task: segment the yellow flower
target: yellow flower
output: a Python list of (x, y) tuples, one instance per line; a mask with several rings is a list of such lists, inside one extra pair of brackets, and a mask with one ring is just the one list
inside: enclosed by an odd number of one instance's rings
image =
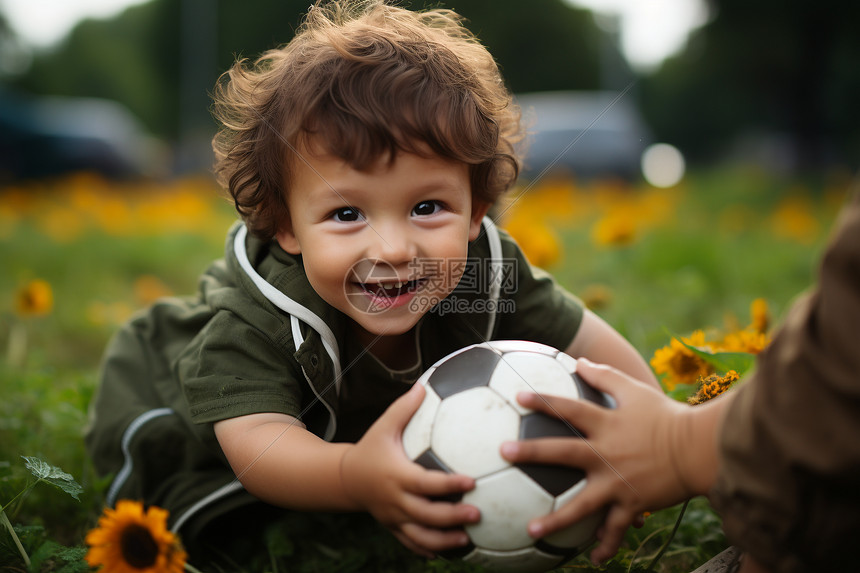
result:
[(159, 278), (152, 275), (142, 275), (135, 280), (134, 287), (135, 297), (139, 304), (143, 306), (149, 305), (158, 299), (172, 294), (170, 288), (162, 282)]
[(602, 246), (617, 247), (627, 246), (633, 243), (637, 238), (638, 233), (637, 218), (631, 210), (625, 209), (614, 209), (596, 222), (592, 229), (592, 238), (595, 244)]
[(751, 320), (750, 328), (758, 332), (763, 333), (767, 331), (770, 322), (768, 306), (766, 300), (762, 298), (754, 299), (750, 306)]
[(516, 214), (505, 223), (504, 227), (518, 243), (528, 261), (535, 266), (543, 268), (549, 267), (559, 262), (562, 256), (561, 242), (555, 233), (544, 221), (521, 214)]
[(606, 308), (612, 303), (613, 294), (610, 288), (602, 284), (591, 284), (584, 289), (580, 297), (582, 301), (588, 309), (595, 310), (601, 310)]
[(703, 403), (721, 394), (730, 388), (732, 384), (738, 380), (739, 376), (737, 372), (733, 370), (729, 370), (724, 376), (713, 374), (700, 379), (700, 386), (696, 395), (688, 398), (688, 403), (695, 405)]
[(771, 225), (776, 234), (805, 244), (812, 243), (819, 234), (820, 226), (817, 220), (813, 215), (814, 207), (810, 199), (805, 196), (789, 196), (781, 201), (772, 215)]
[(582, 216), (587, 208), (571, 178), (554, 178), (547, 179), (538, 186), (532, 189), (527, 193), (522, 195), (516, 207), (528, 209), (558, 223), (568, 223), (574, 219)]
[[(663, 374), (667, 375), (661, 380), (669, 391), (673, 390), (677, 384), (693, 384), (698, 378), (712, 374), (712, 367), (700, 357), (676, 339), (672, 339), (669, 345), (657, 350), (649, 363), (658, 375)], [(710, 347), (706, 345), (703, 331), (697, 329), (690, 337), (682, 338), (683, 342), (695, 347), (710, 351)]]
[(121, 301), (107, 303), (100, 301), (93, 301), (87, 307), (85, 311), (86, 316), (90, 323), (97, 326), (114, 326), (119, 325), (127, 321), (134, 311), (134, 308), (128, 303)]
[(718, 346), (718, 350), (724, 352), (742, 352), (754, 354), (760, 353), (769, 343), (769, 337), (765, 333), (750, 329), (746, 329), (727, 334)]
[(68, 243), (80, 237), (85, 229), (85, 220), (78, 211), (59, 205), (53, 205), (48, 207), (40, 213), (37, 219), (37, 223), (40, 229), (49, 237), (55, 241), (61, 243)]
[(21, 317), (46, 315), (50, 313), (53, 307), (53, 294), (50, 284), (40, 279), (36, 279), (29, 282), (17, 291), (15, 305), (16, 311)]
[(187, 556), (177, 537), (167, 529), (168, 511), (152, 506), (144, 513), (142, 503), (125, 500), (119, 500), (115, 509), (106, 508), (96, 527), (86, 535), (86, 543), (90, 546), (85, 558), (91, 567), (102, 566), (105, 573), (182, 573)]

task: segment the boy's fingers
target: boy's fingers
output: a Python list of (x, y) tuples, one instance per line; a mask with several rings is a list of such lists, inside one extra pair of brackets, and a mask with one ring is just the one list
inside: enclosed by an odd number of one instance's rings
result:
[(449, 474), (443, 471), (429, 470), (415, 464), (415, 470), (407, 489), (415, 494), (427, 497), (436, 497), (466, 492), (474, 488), (475, 480), (468, 476), (460, 474)]
[(592, 465), (595, 457), (594, 450), (584, 440), (568, 438), (540, 438), (511, 442), (504, 442), (501, 447), (501, 455), (510, 462), (515, 463), (525, 462), (543, 464), (557, 464), (582, 468), (587, 468)]
[(404, 513), (409, 516), (409, 521), (435, 528), (444, 528), (459, 527), (468, 523), (474, 523), (480, 520), (480, 512), (477, 507), (463, 503), (457, 503), (446, 501), (435, 501), (422, 496), (411, 496), (404, 501)]
[(416, 523), (405, 523), (401, 528), (402, 534), (409, 539), (412, 545), (421, 547), (426, 552), (437, 552), (464, 546), (469, 543), (468, 535), (461, 529), (445, 530), (425, 527)]
[(532, 520), (529, 525), (529, 532), (532, 537), (539, 538), (580, 521), (603, 509), (611, 497), (590, 486), (586, 486), (584, 490), (571, 501), (563, 505), (557, 510), (551, 513)]
[(632, 517), (628, 511), (619, 506), (612, 506), (602, 528), (603, 529), (599, 544), (595, 550), (591, 553), (592, 562), (596, 563), (604, 561), (610, 558), (616, 554), (620, 546), (626, 531), (632, 523)]
[(392, 533), (407, 549), (419, 555), (428, 559), (434, 558), (436, 556), (432, 552), (424, 548), (413, 542), (411, 538), (402, 531), (393, 530)]
[(388, 408), (384, 416), (391, 427), (402, 430), (420, 406), (423, 400), (426, 391), (421, 383), (415, 383), (410, 390), (393, 402)]
[(577, 373), (581, 375), (591, 386), (612, 396), (618, 401), (618, 392), (631, 383), (641, 383), (628, 375), (610, 366), (602, 364), (597, 364), (580, 357), (577, 361)]
[(588, 401), (526, 392), (520, 392), (517, 396), (518, 402), (523, 406), (548, 415), (565, 420), (581, 431), (587, 434), (601, 418), (605, 413), (603, 408)]

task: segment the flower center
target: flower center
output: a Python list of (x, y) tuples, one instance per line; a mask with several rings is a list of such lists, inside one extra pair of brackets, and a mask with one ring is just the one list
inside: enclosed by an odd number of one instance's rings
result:
[(679, 352), (672, 359), (671, 364), (675, 372), (680, 376), (690, 375), (698, 372), (701, 368), (701, 360), (695, 355), (691, 353)]
[(120, 540), (120, 544), (122, 555), (129, 566), (138, 569), (145, 569), (155, 564), (159, 553), (158, 546), (150, 531), (144, 526), (137, 524), (131, 524), (122, 531)]

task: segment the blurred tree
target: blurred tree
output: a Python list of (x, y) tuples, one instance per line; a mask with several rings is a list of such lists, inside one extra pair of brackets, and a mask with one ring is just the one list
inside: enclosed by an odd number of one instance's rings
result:
[(860, 152), (860, 119), (855, 108), (860, 89), (860, 76), (856, 71), (856, 56), (860, 51), (860, 37), (855, 30), (860, 14), (860, 3), (810, 3), (799, 0), (759, 0), (752, 2), (737, 0), (712, 0), (711, 10), (715, 17), (692, 37), (688, 50), (665, 63), (659, 71), (642, 81), (641, 94), (646, 116), (658, 136), (681, 147), (692, 161), (710, 160), (723, 153), (742, 136), (749, 133), (766, 134), (771, 143), (782, 140), (787, 144), (782, 154), (788, 168), (803, 172), (835, 164), (856, 165)]
[(178, 82), (178, 69), (176, 62), (178, 27), (178, 1), (158, 1), (131, 7), (111, 21), (85, 20), (79, 23), (62, 43), (49, 51), (36, 54), (30, 70), (17, 81), (18, 85), (33, 93), (68, 96), (84, 96), (101, 97), (120, 101), (133, 111), (152, 132), (169, 137), (175, 136), (177, 101), (172, 93)]
[(453, 9), (468, 19), (467, 25), (489, 49), (499, 64), (510, 89), (515, 92), (573, 89), (596, 89), (601, 87), (600, 66), (601, 32), (595, 25), (591, 13), (559, 0), (533, 0), (526, 2), (519, 0), (448, 0), (444, 2), (412, 2), (414, 6), (429, 6), (442, 5)]
[(0, 82), (5, 81), (8, 76), (15, 76), (23, 72), (29, 67), (31, 56), (30, 51), (26, 48), (18, 35), (10, 25), (5, 15), (0, 10)]
[[(53, 50), (37, 55), (29, 71), (18, 80), (19, 86), (40, 94), (107, 97), (125, 103), (154, 134), (175, 141), (179, 138), (180, 114), (188, 114), (180, 96), (182, 81), (182, 22), (208, 21), (207, 14), (187, 13), (191, 5), (217, 11), (214, 69), (194, 71), (199, 83), (194, 89), (202, 110), (208, 106), (208, 95), (220, 72), (225, 70), (239, 57), (254, 57), (263, 51), (289, 41), (311, 0), (259, 0), (192, 3), (188, 0), (152, 0), (147, 3), (131, 7), (110, 21), (87, 20), (79, 24), (64, 42)], [(468, 25), (493, 52), (512, 90), (519, 91), (558, 89), (592, 89), (600, 87), (600, 34), (589, 12), (571, 7), (562, 0), (450, 0), (441, 2), (415, 0), (403, 4), (411, 7), (444, 6), (453, 8), (468, 18)]]

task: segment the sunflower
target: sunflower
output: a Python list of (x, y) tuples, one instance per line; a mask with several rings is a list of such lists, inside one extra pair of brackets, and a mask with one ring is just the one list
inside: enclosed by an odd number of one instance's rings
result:
[(616, 208), (597, 221), (592, 228), (592, 239), (595, 244), (605, 247), (623, 247), (628, 246), (636, 240), (638, 235), (637, 218), (634, 212), (630, 209), (624, 209)]
[(22, 317), (46, 315), (50, 313), (53, 307), (53, 293), (49, 283), (41, 279), (35, 279), (30, 281), (18, 290), (15, 301), (16, 311)]
[(182, 573), (187, 555), (176, 536), (166, 528), (168, 511), (152, 506), (144, 512), (142, 503), (125, 500), (119, 500), (115, 509), (106, 508), (96, 527), (86, 535), (86, 543), (90, 546), (86, 556), (87, 562), (93, 567), (102, 566), (105, 573)]
[(766, 300), (762, 298), (758, 298), (753, 300), (750, 306), (751, 320), (750, 328), (758, 332), (763, 333), (768, 330), (770, 319), (768, 305)]
[(531, 264), (543, 268), (550, 267), (559, 262), (562, 256), (561, 243), (556, 233), (540, 215), (536, 213), (528, 205), (513, 213), (507, 220), (504, 227), (518, 243), (527, 259)]
[[(708, 363), (679, 341), (673, 338), (669, 345), (655, 351), (650, 363), (656, 373), (666, 375), (662, 382), (670, 392), (678, 384), (693, 384), (698, 378), (712, 374), (712, 368)], [(691, 346), (710, 351), (710, 347), (706, 345), (703, 331), (697, 330), (688, 337), (682, 338), (683, 342)]]

